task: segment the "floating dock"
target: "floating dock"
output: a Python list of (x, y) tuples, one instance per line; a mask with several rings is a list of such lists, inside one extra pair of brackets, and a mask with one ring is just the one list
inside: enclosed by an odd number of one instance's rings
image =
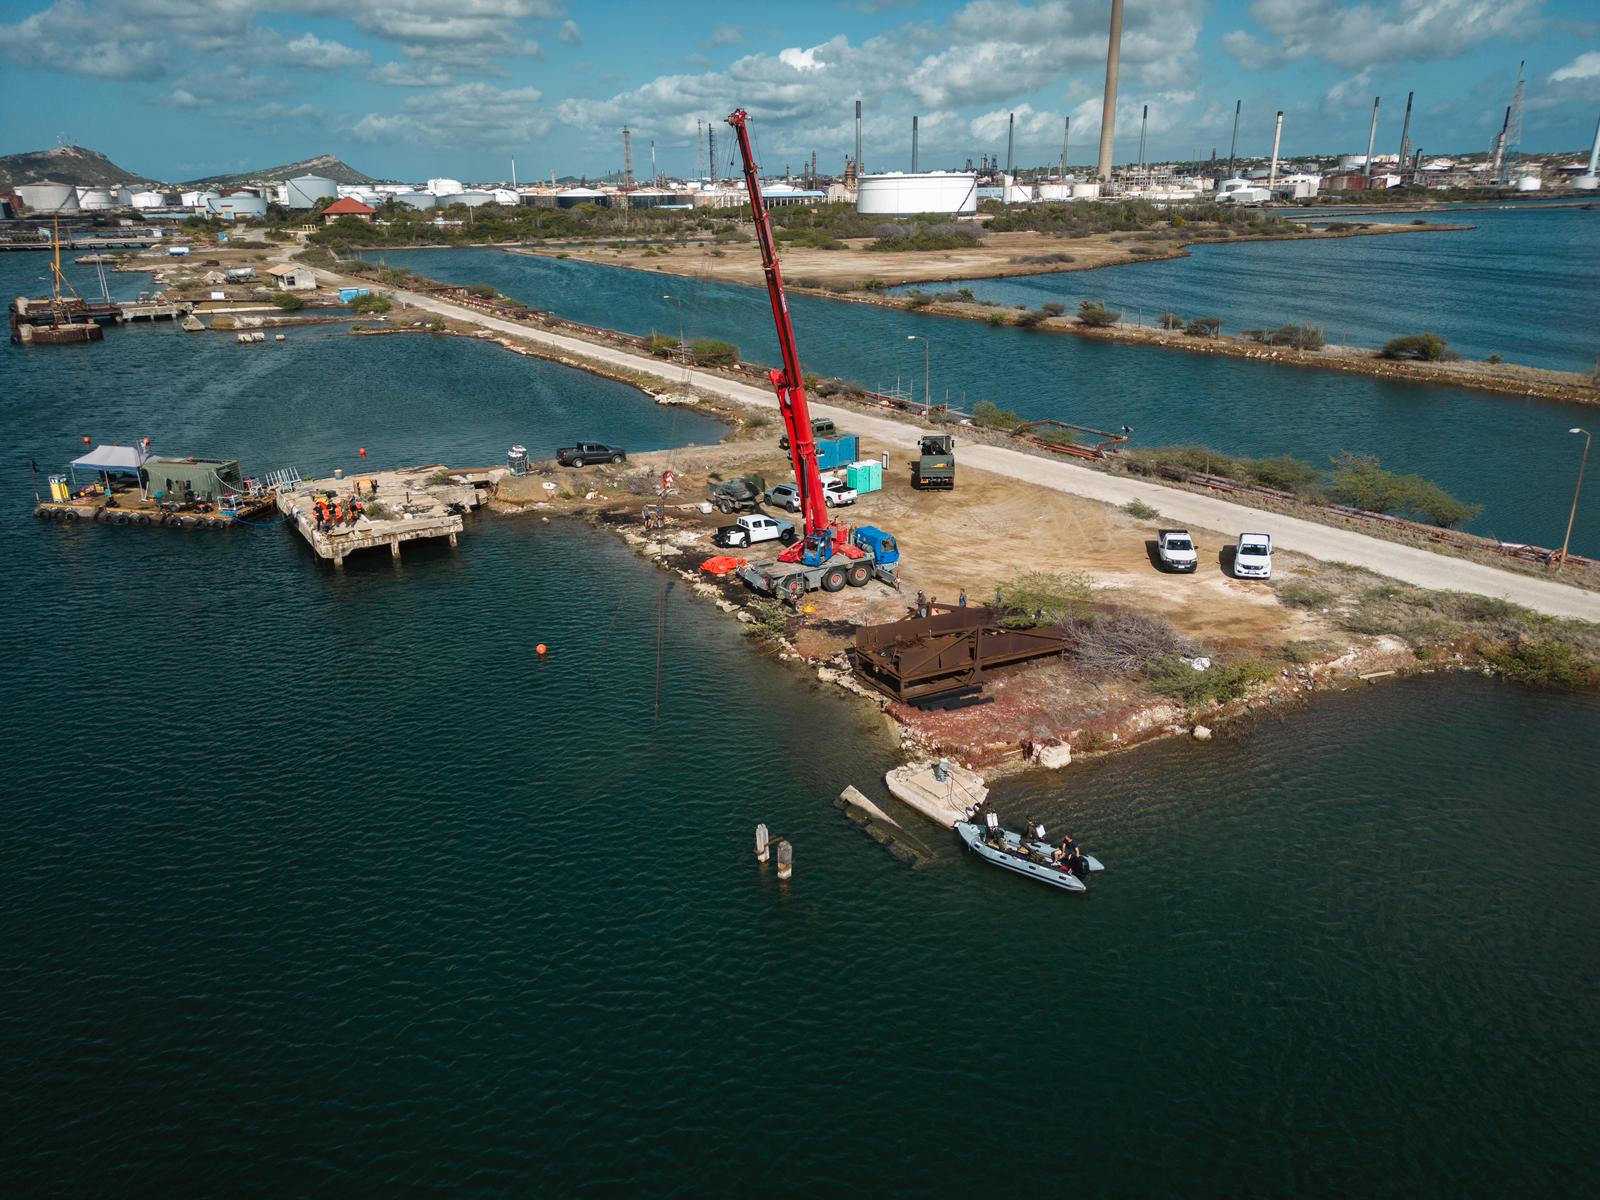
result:
[[(454, 548), (464, 527), (463, 515), (483, 504), (491, 485), (505, 470), (452, 470), (437, 464), (393, 470), (364, 470), (348, 476), (341, 473), (329, 478), (296, 481), (291, 488), (280, 488), (276, 497), (277, 509), (288, 518), (317, 556), (342, 568), (345, 558), (356, 552), (387, 547), (394, 558), (400, 559), (402, 543), (443, 538)], [(317, 499), (347, 503), (355, 495), (365, 510), (354, 522), (318, 528), (315, 506)]]

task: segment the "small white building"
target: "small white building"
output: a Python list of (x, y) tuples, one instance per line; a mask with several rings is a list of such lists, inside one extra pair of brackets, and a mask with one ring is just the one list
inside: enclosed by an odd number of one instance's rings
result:
[(312, 267), (294, 264), (269, 266), (266, 271), (280, 289), (291, 291), (303, 291), (314, 290), (317, 286), (316, 273)]
[(1277, 177), (1272, 189), (1273, 196), (1294, 200), (1314, 198), (1318, 193), (1321, 181), (1320, 176), (1297, 173)]
[(1243, 178), (1235, 178), (1222, 181), (1218, 186), (1216, 196), (1218, 200), (1241, 204), (1263, 204), (1271, 200), (1271, 193), (1267, 188), (1254, 185), (1251, 181)]

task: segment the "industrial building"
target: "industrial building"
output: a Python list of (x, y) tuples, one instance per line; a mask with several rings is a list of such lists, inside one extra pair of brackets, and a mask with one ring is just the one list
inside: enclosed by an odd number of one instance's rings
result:
[(275, 265), (267, 267), (267, 274), (272, 277), (279, 288), (283, 290), (296, 291), (314, 290), (318, 284), (314, 268), (301, 265)]

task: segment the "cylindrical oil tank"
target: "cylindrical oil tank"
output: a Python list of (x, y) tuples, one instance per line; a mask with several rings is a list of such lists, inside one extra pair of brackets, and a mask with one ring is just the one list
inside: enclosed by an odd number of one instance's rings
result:
[(137, 209), (152, 209), (161, 208), (167, 205), (168, 199), (163, 193), (151, 190), (144, 190), (133, 193), (131, 200), (132, 206)]
[(869, 215), (911, 215), (923, 213), (958, 215), (975, 213), (977, 206), (976, 176), (972, 173), (952, 172), (930, 172), (926, 173), (892, 173), (864, 176), (858, 181), (856, 205), (858, 213)]
[(110, 190), (104, 188), (86, 187), (79, 190), (78, 201), (79, 208), (83, 211), (104, 211), (115, 207), (116, 201)]
[(333, 180), (313, 175), (305, 175), (288, 180), (286, 206), (291, 209), (305, 210), (313, 207), (323, 199), (334, 199), (337, 195), (337, 185)]
[(430, 210), (436, 206), (437, 199), (433, 194), (422, 191), (406, 191), (393, 194), (395, 201), (418, 210)]
[(458, 194), (440, 198), (441, 205), (447, 204), (458, 204), (470, 207), (484, 206), (494, 202), (493, 194), (487, 190), (469, 189)]
[(1091, 182), (1075, 183), (1072, 187), (1072, 198), (1077, 199), (1095, 199), (1100, 195), (1100, 185), (1098, 181), (1089, 181)]
[(80, 211), (77, 191), (72, 185), (50, 182), (18, 185), (15, 190), (19, 197), (30, 211), (37, 213), (70, 212)]

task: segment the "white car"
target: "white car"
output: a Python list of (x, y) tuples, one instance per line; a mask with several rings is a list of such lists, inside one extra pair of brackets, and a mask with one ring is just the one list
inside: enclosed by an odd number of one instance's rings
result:
[[(854, 504), (860, 493), (842, 480), (825, 478), (823, 486), (823, 497), (826, 506), (830, 507)], [(766, 492), (767, 504), (785, 508), (792, 512), (799, 512), (801, 508), (800, 492), (796, 483), (777, 484)]]
[(758, 514), (739, 517), (734, 524), (719, 528), (714, 536), (715, 544), (725, 547), (747, 547), (763, 541), (776, 540), (787, 546), (795, 540), (795, 530), (792, 522)]
[(1270, 535), (1262, 533), (1241, 533), (1235, 549), (1233, 572), (1237, 578), (1267, 579), (1271, 577), (1271, 563), (1272, 547)]

